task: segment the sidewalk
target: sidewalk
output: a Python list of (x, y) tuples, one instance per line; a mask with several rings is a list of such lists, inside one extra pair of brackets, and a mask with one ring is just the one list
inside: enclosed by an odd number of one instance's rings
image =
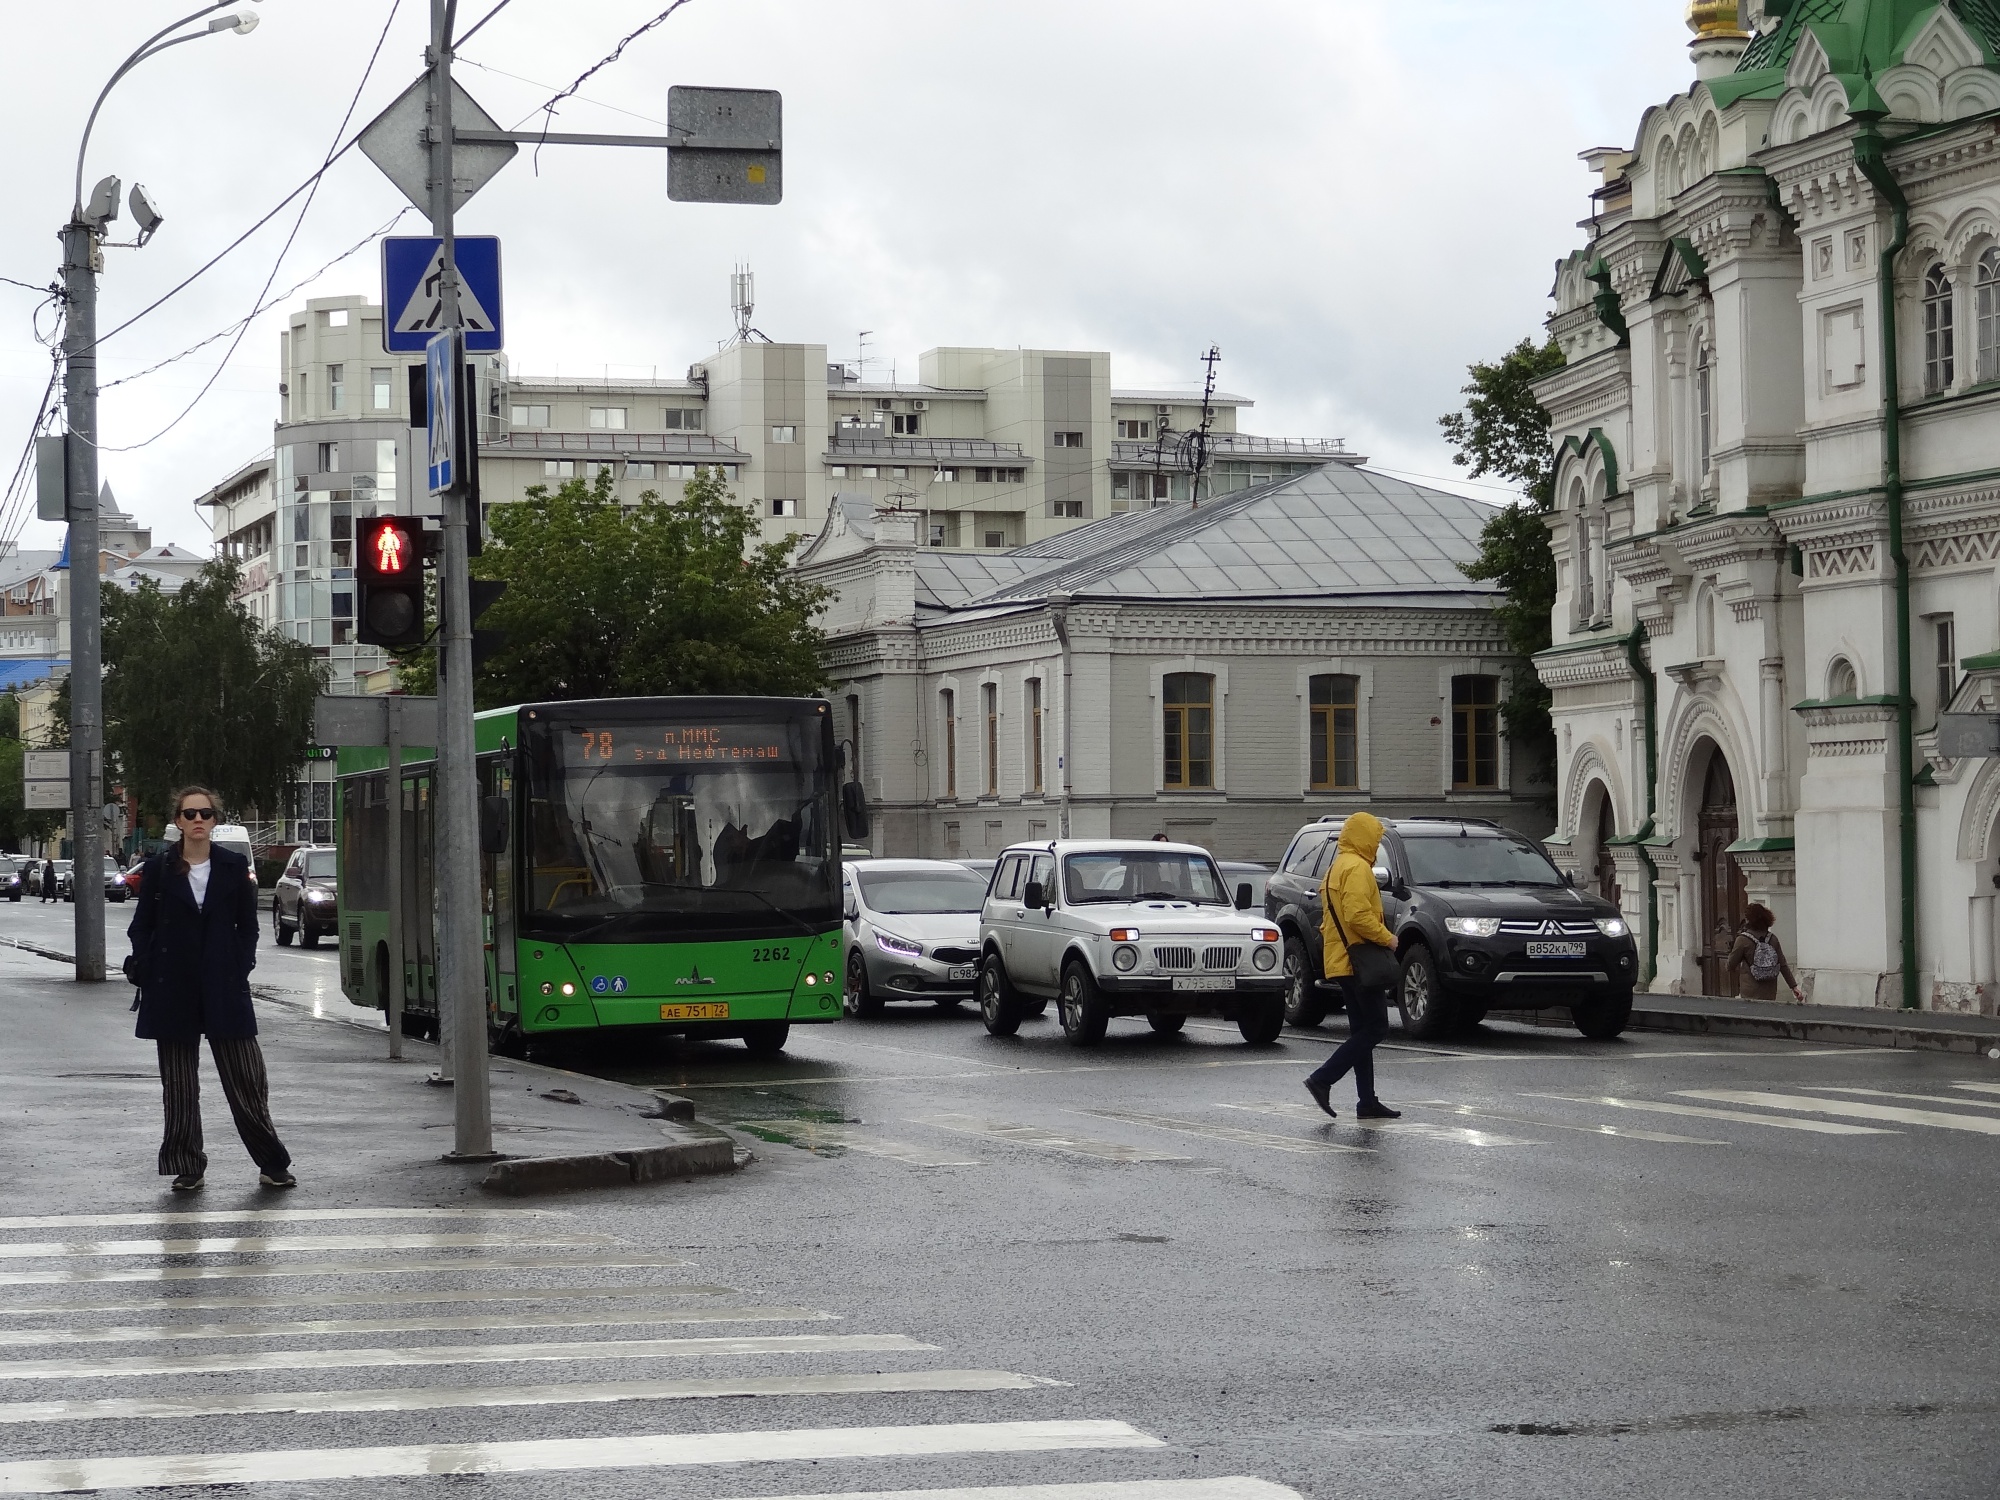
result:
[[(662, 1100), (643, 1090), (499, 1057), (491, 1059), (494, 1147), (508, 1159), (493, 1164), (455, 1164), (441, 1159), (453, 1144), (453, 1090), (424, 1082), (440, 1063), (436, 1046), (406, 1039), (402, 1060), (389, 1061), (385, 1032), (315, 1017), (306, 1009), (259, 997), (256, 1007), (276, 1123), (315, 1202), (381, 1203), (386, 1195), (427, 1205), (466, 1200), (482, 1189), (505, 1193), (611, 1188), (730, 1171), (740, 1164), (733, 1141), (716, 1130), (657, 1118)], [(133, 1037), (132, 989), (121, 981), (79, 986), (58, 963), (15, 946), (0, 946), (0, 1183), (31, 1200), (55, 1196), (78, 1209), (131, 1207), (137, 1198), (166, 1197), (166, 1181), (154, 1174), (161, 1130), (160, 1094), (154, 1045)], [(204, 1049), (203, 1117), (210, 1167), (207, 1197), (255, 1189), (256, 1173), (237, 1139)]]
[(1771, 1037), (1818, 1043), (2000, 1055), (2000, 1019), (1976, 1015), (1770, 1002), (1714, 997), (1640, 994), (1636, 1000), (1631, 1023), (1637, 1029), (1711, 1035)]

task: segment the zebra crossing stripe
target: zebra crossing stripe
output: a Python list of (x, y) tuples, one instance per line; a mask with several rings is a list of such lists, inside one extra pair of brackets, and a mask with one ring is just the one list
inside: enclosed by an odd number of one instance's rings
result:
[(1123, 1163), (1176, 1163), (1189, 1161), (1185, 1156), (1046, 1130), (1032, 1125), (986, 1120), (959, 1114), (944, 1114), (920, 1118), (917, 1122), (952, 1132), (1007, 1141), (1035, 1148)]
[(0, 1217), (0, 1231), (23, 1231), (113, 1227), (144, 1227), (236, 1222), (281, 1223), (341, 1221), (458, 1220), (498, 1221), (567, 1218), (567, 1213), (540, 1209), (366, 1208), (309, 1208), (305, 1209), (265, 1209), (162, 1211)]
[(77, 1344), (300, 1337), (351, 1334), (381, 1334), (535, 1328), (594, 1328), (688, 1324), (835, 1320), (833, 1313), (796, 1307), (709, 1307), (658, 1311), (611, 1312), (590, 1318), (560, 1311), (528, 1314), (517, 1311), (496, 1316), (422, 1317), (367, 1319), (324, 1319), (223, 1324), (169, 1324), (0, 1330), (0, 1347)]
[(104, 1420), (179, 1419), (242, 1415), (404, 1412), (453, 1409), (756, 1397), (1042, 1390), (1059, 1382), (998, 1370), (927, 1370), (901, 1374), (884, 1372), (470, 1387), (438, 1386), (411, 1388), (200, 1395), (123, 1399), (83, 1399), (0, 1403), (0, 1426)]
[[(543, 1270), (575, 1271), (581, 1263), (575, 1259), (486, 1257), (420, 1262), (385, 1260), (282, 1264), (97, 1268), (77, 1267), (19, 1272), (0, 1272), (0, 1286), (27, 1285), (73, 1285), (127, 1282), (150, 1283), (284, 1277), (329, 1277), (378, 1274), (405, 1275), (444, 1273), (475, 1274), (496, 1271)], [(594, 1257), (583, 1263), (595, 1271), (642, 1268), (687, 1268), (693, 1263), (680, 1257), (614, 1256)]]
[(1162, 1441), (1119, 1421), (1024, 1421), (1016, 1422), (772, 1430), (571, 1439), (42, 1460), (0, 1464), (0, 1495), (79, 1493), (107, 1489), (375, 1479), (451, 1475), (554, 1472), (951, 1455), (1163, 1448)]
[(531, 1233), (515, 1235), (466, 1234), (390, 1233), (374, 1235), (279, 1236), (236, 1236), (190, 1239), (144, 1239), (96, 1241), (0, 1243), (0, 1259), (17, 1259), (289, 1253), (348, 1251), (458, 1249), (503, 1249), (537, 1247), (605, 1247), (618, 1243), (611, 1236)]
[(2000, 1136), (2000, 1118), (1948, 1113), (1753, 1090), (1679, 1090), (1676, 1095), (1778, 1109), (1817, 1113)]
[[(333, 1294), (315, 1292), (310, 1299), (314, 1307), (472, 1304), (498, 1301), (512, 1303), (727, 1295), (738, 1290), (727, 1285), (667, 1284), (658, 1285), (517, 1287), (393, 1291), (379, 1290)], [(68, 1316), (90, 1314), (146, 1314), (161, 1311), (212, 1311), (236, 1309), (297, 1309), (301, 1299), (296, 1296), (184, 1296), (155, 1302), (15, 1303), (0, 1301), (0, 1316)]]
[(764, 1336), (471, 1345), (421, 1345), (408, 1348), (316, 1349), (225, 1353), (154, 1358), (60, 1359), (0, 1362), (0, 1380), (120, 1378), (282, 1370), (311, 1370), (554, 1361), (846, 1352), (936, 1352), (937, 1347), (899, 1335), (780, 1335)]
[(1228, 1476), (1215, 1478), (953, 1488), (925, 1490), (850, 1492), (806, 1496), (756, 1497), (752, 1500), (1304, 1500), (1296, 1490), (1250, 1476)]
[(1789, 1119), (1739, 1110), (1730, 1110), (1661, 1101), (1636, 1100), (1607, 1096), (1573, 1096), (1545, 1093), (1523, 1096), (1583, 1104), (1590, 1104), (1623, 1109), (1730, 1121), (1823, 1134), (1856, 1135), (1895, 1133), (1877, 1128), (1826, 1121)]

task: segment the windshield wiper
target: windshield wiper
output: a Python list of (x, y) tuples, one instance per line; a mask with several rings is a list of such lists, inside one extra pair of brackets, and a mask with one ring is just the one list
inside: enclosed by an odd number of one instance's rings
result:
[(787, 910), (757, 891), (745, 889), (731, 891), (732, 894), (746, 895), (760, 902), (779, 915), (794, 924), (795, 929), (801, 936), (812, 938), (821, 935), (810, 924), (796, 914)]

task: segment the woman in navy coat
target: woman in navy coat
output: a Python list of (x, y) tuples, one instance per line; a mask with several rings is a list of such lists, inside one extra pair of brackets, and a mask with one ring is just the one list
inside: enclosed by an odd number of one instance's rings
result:
[(266, 1187), (294, 1187), (289, 1154), (278, 1137), (269, 1112), (267, 1077), (248, 985), (258, 938), (258, 888), (248, 859), (213, 843), (212, 834), (221, 814), (218, 799), (205, 787), (189, 787), (176, 794), (173, 818), (182, 838), (149, 861), (141, 878), (139, 901), (128, 933), (133, 947), (126, 971), (138, 988), (136, 1036), (156, 1041), (165, 1101), (165, 1129), (158, 1168), (177, 1192), (194, 1192), (203, 1186), (206, 1165), (199, 1106), (199, 1046), (205, 1035), (238, 1131)]

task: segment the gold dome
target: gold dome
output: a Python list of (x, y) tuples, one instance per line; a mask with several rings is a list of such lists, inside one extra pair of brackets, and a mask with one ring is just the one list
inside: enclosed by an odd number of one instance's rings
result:
[(1742, 37), (1748, 34), (1741, 29), (1741, 11), (1740, 0), (1689, 0), (1686, 16), (1688, 28), (1700, 38)]

